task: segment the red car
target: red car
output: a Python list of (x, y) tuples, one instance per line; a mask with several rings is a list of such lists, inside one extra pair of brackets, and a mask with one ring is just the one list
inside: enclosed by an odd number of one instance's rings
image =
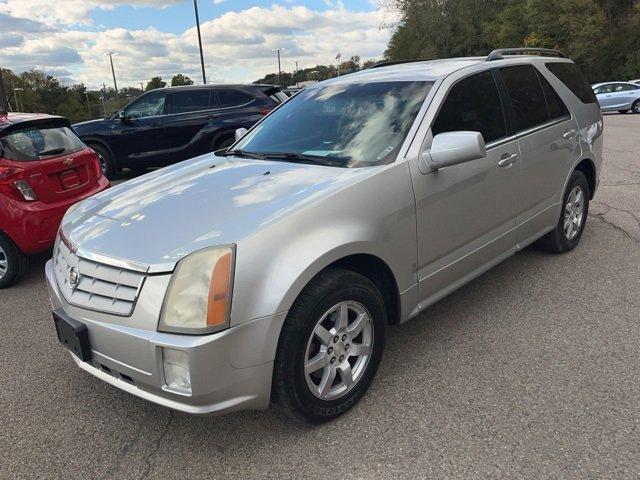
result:
[(83, 143), (74, 132), (67, 118), (40, 114), (14, 113), (0, 113), (0, 289), (12, 285), (26, 269), (29, 255), (44, 251), (52, 246), (62, 217), (70, 206), (109, 187), (109, 182), (103, 174), (97, 154)]

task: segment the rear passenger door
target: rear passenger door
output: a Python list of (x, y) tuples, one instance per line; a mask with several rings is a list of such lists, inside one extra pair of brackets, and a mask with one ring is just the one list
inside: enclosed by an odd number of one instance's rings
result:
[(558, 222), (558, 206), (562, 199), (564, 184), (571, 167), (580, 154), (580, 148), (578, 140), (577, 123), (560, 97), (543, 75), (531, 65), (516, 65), (498, 69), (510, 102), (512, 124), (519, 143), (521, 158), (521, 179), (518, 202), (522, 211), (517, 219), (519, 243), (523, 245), (533, 240)]
[(165, 120), (165, 140), (167, 147), (166, 155), (168, 163), (174, 163), (211, 150), (209, 143), (210, 139), (205, 134), (205, 126), (220, 119), (220, 111), (217, 104), (217, 100), (212, 89), (206, 88), (197, 88), (195, 89), (180, 89), (173, 92), (169, 95), (167, 103), (167, 116)]

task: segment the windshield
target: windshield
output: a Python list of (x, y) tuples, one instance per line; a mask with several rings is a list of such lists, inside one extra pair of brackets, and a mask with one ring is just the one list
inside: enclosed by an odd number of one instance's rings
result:
[(2, 148), (2, 156), (10, 160), (17, 161), (31, 161), (76, 152), (86, 147), (71, 128), (65, 127), (28, 127), (20, 130), (15, 130), (8, 134), (0, 138), (0, 145)]
[(291, 160), (294, 155), (331, 160), (333, 165), (345, 167), (361, 167), (391, 163), (395, 158), (432, 84), (424, 81), (395, 81), (360, 84), (343, 84), (313, 87), (303, 90), (278, 108), (236, 145), (233, 149), (268, 156), (272, 154), (291, 154), (286, 158)]

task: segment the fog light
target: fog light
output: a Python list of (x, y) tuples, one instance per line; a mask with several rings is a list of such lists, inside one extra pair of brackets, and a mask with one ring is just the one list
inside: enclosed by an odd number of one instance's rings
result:
[(184, 394), (191, 395), (191, 385), (188, 361), (188, 356), (186, 352), (169, 348), (162, 348), (165, 383), (168, 389)]

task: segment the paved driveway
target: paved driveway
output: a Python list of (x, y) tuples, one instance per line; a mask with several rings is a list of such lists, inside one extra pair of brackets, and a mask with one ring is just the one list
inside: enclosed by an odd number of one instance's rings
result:
[(376, 381), (360, 405), (342, 418), (321, 428), (295, 426), (273, 411), (239, 413), (221, 417), (194, 417), (172, 412), (125, 394), (79, 370), (56, 340), (43, 279), (44, 258), (34, 261), (28, 278), (12, 290), (0, 292), (0, 478), (398, 478), (603, 477), (607, 478), (638, 477), (640, 470), (640, 115), (607, 115), (603, 179), (580, 248), (564, 256), (554, 256), (527, 249), (432, 307), (417, 319), (390, 330), (387, 352)]

